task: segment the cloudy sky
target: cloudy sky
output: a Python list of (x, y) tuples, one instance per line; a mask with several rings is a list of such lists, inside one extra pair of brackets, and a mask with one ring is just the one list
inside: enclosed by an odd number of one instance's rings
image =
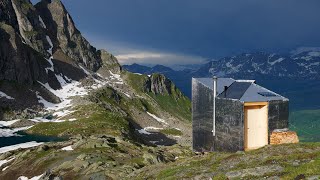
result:
[(72, 16), (78, 28), (93, 45), (99, 48), (104, 48), (116, 55), (122, 64), (130, 64), (134, 62), (148, 64), (198, 64), (210, 59), (233, 55), (244, 52), (263, 51), (277, 52), (281, 53), (288, 52), (298, 47), (315, 47), (320, 46), (320, 0), (315, 0), (62, 0)]

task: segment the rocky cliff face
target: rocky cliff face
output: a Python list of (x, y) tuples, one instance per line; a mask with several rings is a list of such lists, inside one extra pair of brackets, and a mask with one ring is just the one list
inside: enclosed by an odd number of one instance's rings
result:
[[(1, 36), (0, 59), (0, 80), (8, 80), (20, 83), (34, 84), (37, 80), (43, 83), (47, 82), (51, 85), (57, 84), (58, 80), (56, 77), (57, 74), (67, 74), (71, 71), (82, 71), (82, 76), (78, 73), (69, 75), (83, 77), (83, 70), (79, 67), (81, 66), (94, 72), (99, 69), (110, 70), (115, 73), (120, 73), (121, 68), (115, 57), (106, 51), (102, 50), (97, 50), (84, 38), (76, 27), (71, 17), (60, 0), (43, 0), (35, 6), (28, 0), (4, 0), (0, 2), (0, 20), (1, 24), (0, 29)], [(67, 68), (59, 66), (59, 62), (68, 62), (65, 64), (73, 67)], [(53, 88), (59, 88), (59, 84)]]
[(146, 88), (148, 89), (146, 90), (155, 94), (171, 94), (172, 88), (173, 83), (168, 79), (164, 76), (160, 74), (152, 74), (149, 79), (146, 84), (147, 84)]
[(41, 16), (38, 13), (29, 0), (12, 0), (12, 6), (14, 10), (16, 17), (20, 34), (22, 38), (22, 41), (31, 47), (38, 52), (39, 52), (48, 58), (50, 56), (48, 52), (47, 51), (50, 47), (50, 45), (46, 39), (46, 31), (45, 26), (42, 22)]
[(45, 68), (48, 64), (38, 51), (36, 51), (29, 46), (23, 43), (22, 38), (15, 30), (13, 26), (1, 22), (0, 27), (0, 80), (4, 80), (15, 81), (21, 83), (32, 84), (34, 80), (46, 81), (45, 80), (48, 76), (45, 72)]
[(81, 35), (80, 31), (76, 28), (72, 18), (71, 17), (60, 0), (43, 0), (35, 6), (38, 11), (43, 19), (43, 20), (46, 25), (51, 38), (55, 49), (60, 49), (68, 56), (77, 62), (81, 64), (91, 70), (95, 71), (102, 66), (102, 61), (100, 56), (96, 49)]
[[(121, 72), (121, 67), (115, 57), (105, 50), (98, 50), (92, 46), (81, 34), (64, 6), (60, 0), (43, 0), (34, 6), (29, 0), (0, 0), (0, 92), (11, 95), (14, 98), (10, 99), (0, 96), (0, 120), (4, 111), (23, 111), (26, 107), (38, 108), (38, 104), (53, 103), (60, 102), (58, 95), (71, 92), (66, 90), (65, 86), (69, 87), (71, 82), (77, 88), (92, 85), (93, 76), (95, 76), (95, 83), (98, 82), (96, 78), (100, 78), (99, 84), (112, 83), (105, 79), (117, 74), (117, 78)], [(57, 94), (52, 93), (53, 90), (59, 90), (60, 88), (61, 93)], [(23, 91), (15, 91), (19, 87), (25, 87)]]

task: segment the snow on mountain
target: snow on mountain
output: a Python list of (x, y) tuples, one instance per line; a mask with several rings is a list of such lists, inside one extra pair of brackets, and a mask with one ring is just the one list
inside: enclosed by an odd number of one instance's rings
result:
[(276, 77), (299, 78), (307, 78), (316, 79), (320, 78), (320, 49), (315, 48), (309, 49), (304, 48), (296, 51), (290, 55), (271, 54), (262, 52), (247, 54), (241, 54), (236, 56), (223, 58), (218, 61), (212, 61), (208, 63), (199, 69), (193, 76), (211, 76), (213, 75), (233, 77), (248, 78), (254, 78), (262, 76), (269, 77)]
[(14, 98), (10, 96), (5, 93), (0, 91), (0, 98), (3, 97), (7, 99), (9, 99), (13, 100)]

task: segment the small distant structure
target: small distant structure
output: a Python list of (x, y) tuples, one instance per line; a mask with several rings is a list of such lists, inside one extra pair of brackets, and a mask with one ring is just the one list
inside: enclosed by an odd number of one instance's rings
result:
[(254, 80), (235, 80), (231, 78), (220, 78), (215, 77), (211, 78), (192, 78), (192, 102), (193, 136), (193, 150), (198, 152), (215, 151), (239, 151), (256, 149), (264, 146), (270, 144), (270, 135), (276, 130), (281, 129), (286, 132), (289, 125), (288, 116), (289, 118), (289, 99), (256, 84)]

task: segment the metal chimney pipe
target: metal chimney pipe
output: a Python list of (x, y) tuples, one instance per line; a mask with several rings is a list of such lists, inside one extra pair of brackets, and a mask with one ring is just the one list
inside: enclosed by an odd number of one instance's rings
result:
[(215, 136), (215, 132), (216, 128), (215, 129), (216, 114), (216, 104), (217, 88), (217, 84), (218, 78), (215, 76), (213, 76), (213, 127), (212, 132), (214, 137)]
[(227, 92), (228, 86), (224, 86), (224, 98), (226, 98), (227, 94)]

